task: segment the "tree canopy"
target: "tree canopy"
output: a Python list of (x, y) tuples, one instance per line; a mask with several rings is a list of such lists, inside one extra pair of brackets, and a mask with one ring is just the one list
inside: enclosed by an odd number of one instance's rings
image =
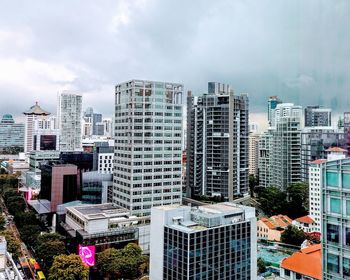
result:
[(16, 239), (12, 232), (6, 230), (4, 231), (0, 231), (0, 235), (5, 237), (7, 244), (7, 249), (12, 255), (13, 253), (14, 258), (18, 258), (20, 255), (21, 249), (19, 241)]
[(301, 230), (296, 227), (297, 226), (289, 225), (286, 229), (282, 234), (281, 237), (281, 241), (284, 243), (299, 246), (303, 243), (306, 238), (305, 233)]
[(88, 280), (89, 268), (84, 265), (79, 256), (75, 254), (71, 254), (69, 255), (59, 255), (55, 257), (52, 265), (50, 269), (48, 280), (63, 280), (61, 279), (70, 280)]

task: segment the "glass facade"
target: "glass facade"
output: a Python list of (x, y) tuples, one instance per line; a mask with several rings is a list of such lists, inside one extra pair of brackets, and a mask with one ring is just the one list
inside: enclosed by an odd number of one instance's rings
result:
[(164, 262), (163, 279), (181, 279), (185, 280), (204, 279), (228, 279), (232, 280), (239, 279), (250, 279), (251, 271), (250, 272), (251, 260), (251, 230), (249, 221), (232, 225), (232, 224), (200, 231), (192, 232), (185, 232), (169, 227), (165, 227), (164, 236)]

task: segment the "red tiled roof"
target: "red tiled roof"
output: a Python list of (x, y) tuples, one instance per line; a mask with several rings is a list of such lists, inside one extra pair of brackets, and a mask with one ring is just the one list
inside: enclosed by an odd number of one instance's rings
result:
[(316, 159), (318, 160), (311, 161), (310, 164), (321, 164), (327, 161), (326, 159)]
[(312, 245), (297, 252), (293, 254), (293, 255), (282, 260), (281, 265), (282, 268), (293, 271), (306, 276), (321, 280), (322, 278), (322, 267), (321, 263), (322, 259), (321, 244)]
[(314, 221), (311, 217), (306, 215), (307, 216), (300, 217), (296, 219), (294, 219), (298, 222), (303, 223), (312, 224)]
[(329, 148), (325, 151), (328, 152), (344, 152), (348, 151), (339, 147), (332, 147), (330, 148)]
[(261, 221), (263, 222), (271, 229), (281, 228), (285, 228), (292, 223), (292, 221), (288, 216), (284, 215), (276, 215), (269, 218), (262, 218)]

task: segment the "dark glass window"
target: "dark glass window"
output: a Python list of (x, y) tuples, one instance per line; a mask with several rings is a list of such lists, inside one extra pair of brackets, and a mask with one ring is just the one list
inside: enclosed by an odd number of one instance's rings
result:
[(327, 240), (331, 242), (339, 243), (339, 227), (338, 225), (328, 224), (327, 225)]
[(327, 257), (327, 270), (328, 272), (332, 272), (339, 273), (339, 256), (331, 254), (328, 254)]

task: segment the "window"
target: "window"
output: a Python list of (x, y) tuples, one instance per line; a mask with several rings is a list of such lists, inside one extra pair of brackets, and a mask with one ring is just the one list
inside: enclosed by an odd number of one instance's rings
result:
[(327, 270), (328, 272), (332, 272), (339, 273), (339, 256), (331, 254), (328, 254), (327, 257)]
[(336, 187), (338, 187), (338, 173), (334, 172), (327, 172), (326, 174), (326, 178), (327, 186)]
[(345, 244), (349, 246), (350, 246), (350, 228), (346, 227), (345, 230)]
[(337, 198), (330, 198), (330, 209), (331, 213), (333, 213), (340, 214), (341, 212), (341, 200)]
[(347, 188), (350, 189), (350, 174), (346, 173), (343, 173), (342, 176), (342, 184), (343, 188)]
[(339, 243), (339, 227), (338, 225), (328, 224), (327, 225), (327, 240), (331, 242)]
[(343, 258), (343, 275), (346, 276), (350, 276), (350, 259), (346, 258)]

